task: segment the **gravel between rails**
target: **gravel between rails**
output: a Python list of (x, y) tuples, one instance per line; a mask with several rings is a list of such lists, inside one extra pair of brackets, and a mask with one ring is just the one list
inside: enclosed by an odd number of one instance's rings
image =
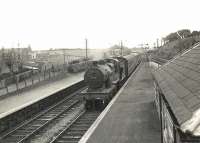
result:
[(46, 143), (50, 142), (50, 139), (51, 141), (53, 137), (57, 135), (60, 131), (62, 131), (63, 128), (69, 124), (71, 120), (72, 120), (79, 114), (84, 110), (84, 104), (82, 104), (79, 106), (71, 109), (71, 113), (67, 115), (61, 119), (56, 120), (49, 125), (41, 131), (30, 140), (27, 142), (34, 143)]

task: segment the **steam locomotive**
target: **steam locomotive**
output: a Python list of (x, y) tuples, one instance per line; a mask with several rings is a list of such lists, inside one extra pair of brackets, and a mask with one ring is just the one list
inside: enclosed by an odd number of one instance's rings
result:
[(93, 61), (92, 65), (87, 70), (84, 75), (84, 80), (88, 88), (81, 92), (81, 96), (82, 95), (84, 100), (86, 101), (85, 104), (86, 109), (91, 110), (89, 109), (96, 110), (101, 110), (105, 108), (105, 107), (109, 102), (118, 90), (123, 84), (131, 74), (134, 71), (141, 61), (140, 55), (131, 54), (126, 56), (120, 57), (113, 57), (108, 59), (104, 59), (99, 61)]

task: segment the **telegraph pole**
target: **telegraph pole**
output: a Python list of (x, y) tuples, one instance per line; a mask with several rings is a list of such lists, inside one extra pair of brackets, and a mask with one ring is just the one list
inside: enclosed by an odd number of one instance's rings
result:
[(89, 40), (85, 39), (85, 43), (86, 53), (86, 61), (88, 58), (88, 41)]
[(157, 49), (159, 46), (159, 40), (158, 37), (156, 43), (157, 41)]
[(63, 63), (65, 66), (65, 49), (64, 48), (62, 49), (63, 53)]
[(123, 45), (122, 40), (120, 45), (121, 51), (121, 56), (123, 56)]

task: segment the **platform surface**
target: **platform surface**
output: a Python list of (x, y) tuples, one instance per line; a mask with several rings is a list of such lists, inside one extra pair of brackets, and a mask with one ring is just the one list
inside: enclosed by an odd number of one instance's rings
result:
[(21, 93), (15, 95), (9, 96), (0, 100), (0, 118), (2, 118), (22, 108), (38, 101), (52, 94), (57, 92), (74, 84), (82, 80), (83, 80), (83, 74), (85, 73), (78, 73), (74, 74), (68, 74), (63, 78), (59, 80), (47, 83), (44, 84), (25, 91)]
[(88, 139), (84, 140), (83, 138), (82, 142), (93, 143), (160, 143), (161, 141), (160, 121), (159, 121), (156, 109), (154, 102), (154, 94), (155, 96), (154, 86), (151, 73), (150, 73), (148, 64), (145, 63), (136, 73), (131, 76), (124, 88), (119, 91), (119, 94), (115, 97), (116, 99), (108, 110), (108, 111), (98, 124), (98, 119), (94, 122), (98, 125), (93, 125), (94, 131), (90, 128), (91, 133), (87, 132), (87, 133), (92, 135)]

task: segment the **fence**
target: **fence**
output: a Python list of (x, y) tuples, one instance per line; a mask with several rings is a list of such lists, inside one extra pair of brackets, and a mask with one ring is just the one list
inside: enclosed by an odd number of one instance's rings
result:
[(5, 95), (9, 93), (12, 93), (31, 86), (41, 82), (45, 80), (48, 80), (56, 77), (59, 75), (64, 74), (67, 72), (68, 64), (65, 64), (61, 65), (52, 65), (51, 68), (47, 68), (46, 65), (43, 70), (36, 69), (32, 69), (28, 71), (15, 75), (11, 76), (11, 77), (0, 80), (0, 96)]

